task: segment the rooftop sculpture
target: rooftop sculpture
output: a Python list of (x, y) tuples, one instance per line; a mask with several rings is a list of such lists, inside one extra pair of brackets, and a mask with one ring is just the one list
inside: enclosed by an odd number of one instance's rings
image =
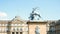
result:
[(36, 16), (40, 17), (37, 19), (40, 20), (38, 19), (42, 17), (37, 13), (33, 13), (37, 10), (37, 8), (33, 8), (32, 14), (31, 12), (29, 19), (32, 20), (34, 20), (35, 16)]

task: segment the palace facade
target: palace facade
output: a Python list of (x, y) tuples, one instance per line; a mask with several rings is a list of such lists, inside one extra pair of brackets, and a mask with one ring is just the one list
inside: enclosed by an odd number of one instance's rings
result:
[(60, 27), (59, 23), (57, 26), (56, 21), (47, 21), (35, 20), (23, 20), (19, 17), (17, 16), (11, 20), (0, 20), (0, 34), (57, 34), (55, 33), (60, 32), (60, 30), (55, 30), (58, 28), (60, 28)]

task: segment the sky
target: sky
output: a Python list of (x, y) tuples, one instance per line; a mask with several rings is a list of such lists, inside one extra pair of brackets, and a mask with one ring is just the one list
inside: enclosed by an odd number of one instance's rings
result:
[(14, 16), (20, 16), (21, 19), (28, 20), (28, 16), (29, 17), (31, 12), (32, 12), (33, 9), (31, 8), (39, 7), (39, 10), (36, 12), (40, 12), (38, 13), (40, 14), (42, 18), (40, 19), (45, 20), (59, 20), (60, 18), (60, 0), (0, 0), (0, 20), (12, 20), (12, 19), (16, 17)]

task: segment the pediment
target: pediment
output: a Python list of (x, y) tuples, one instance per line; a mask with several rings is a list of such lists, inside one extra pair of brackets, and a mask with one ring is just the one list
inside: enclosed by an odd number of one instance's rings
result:
[(19, 17), (15, 17), (12, 21), (12, 23), (23, 24), (27, 23)]

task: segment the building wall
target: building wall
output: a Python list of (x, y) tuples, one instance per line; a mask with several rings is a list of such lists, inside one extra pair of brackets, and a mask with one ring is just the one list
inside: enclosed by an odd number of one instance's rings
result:
[(29, 34), (35, 34), (35, 30), (36, 26), (38, 26), (40, 30), (40, 34), (47, 34), (46, 28), (47, 30), (46, 23), (39, 23), (35, 22), (37, 23), (30, 23), (28, 24), (29, 28)]
[[(12, 34), (13, 31), (14, 33), (15, 34), (16, 34), (17, 31), (18, 33), (19, 34), (20, 34), (21, 31), (22, 33), (23, 34), (28, 34), (28, 26), (25, 21), (19, 20), (16, 18), (14, 18), (14, 19), (8, 22), (9, 21), (2, 21), (4, 20), (0, 21), (0, 34)], [(21, 30), (22, 28), (22, 31)]]
[(55, 25), (55, 30), (56, 34), (60, 34), (60, 20), (58, 20)]
[(60, 34), (60, 25), (56, 25), (55, 28), (56, 26), (55, 30), (56, 28), (55, 32), (56, 30), (56, 34)]
[(8, 34), (6, 33), (0, 33), (1, 34)]
[[(47, 25), (50, 25), (46, 23), (48, 22), (43, 21), (41, 22), (42, 21), (36, 22), (38, 21), (33, 22), (35, 21), (31, 22), (32, 21), (28, 22), (30, 21), (26, 22), (24, 20), (20, 20), (22, 19), (15, 17), (17, 18), (15, 18), (10, 21), (0, 21), (0, 34), (12, 34), (13, 31), (15, 34), (16, 34), (17, 31), (19, 34), (20, 34), (21, 31), (22, 33), (23, 34), (35, 34), (36, 27), (38, 26), (39, 28), (40, 34), (47, 34), (47, 30), (48, 31), (50, 26), (47, 27)], [(20, 30), (22, 27), (22, 31)], [(4, 25), (3, 26), (3, 24), (4, 24)], [(4, 31), (3, 32), (3, 30), (4, 30)]]

